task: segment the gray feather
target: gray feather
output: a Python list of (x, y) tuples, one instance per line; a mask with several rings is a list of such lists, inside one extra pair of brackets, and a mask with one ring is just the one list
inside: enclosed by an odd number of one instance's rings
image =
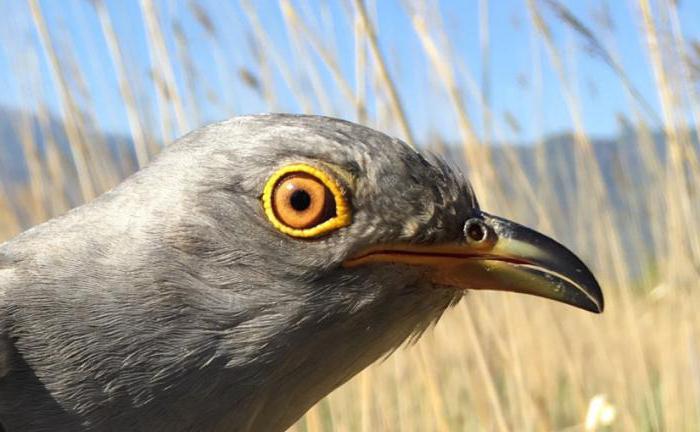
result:
[[(461, 294), (449, 289), (427, 289), (419, 269), (387, 266), (358, 269), (342, 269), (340, 262), (363, 247), (382, 241), (438, 242), (461, 236), (458, 223), (476, 202), (467, 183), (436, 159), (426, 158), (399, 141), (365, 127), (323, 117), (272, 115), (237, 118), (197, 130), (168, 147), (156, 161), (95, 201), (37, 227), (0, 246), (0, 422), (9, 431), (143, 430), (153, 431), (284, 430), (320, 398), (436, 320)], [(314, 241), (301, 241), (276, 232), (263, 215), (259, 198), (264, 182), (277, 168), (292, 162), (324, 163), (341, 168), (352, 176), (347, 188), (353, 207), (353, 225)]]

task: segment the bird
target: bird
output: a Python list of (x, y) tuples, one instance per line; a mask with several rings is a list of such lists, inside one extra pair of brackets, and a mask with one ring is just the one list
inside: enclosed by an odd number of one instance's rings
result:
[(468, 180), (450, 163), (373, 129), (340, 119), (311, 115), (261, 114), (237, 117), (200, 128), (169, 144), (151, 163), (93, 201), (31, 229), (0, 245), (0, 423), (3, 431), (282, 431), (289, 427), (319, 400), (375, 361), (419, 337), (468, 292), (483, 290), (510, 291), (545, 297), (596, 313), (604, 310), (603, 292), (591, 271), (573, 252), (554, 240), (531, 229), (482, 210)]

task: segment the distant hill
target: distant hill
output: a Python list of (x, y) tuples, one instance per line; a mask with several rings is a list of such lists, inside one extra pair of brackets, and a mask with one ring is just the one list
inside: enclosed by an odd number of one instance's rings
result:
[[(0, 179), (8, 183), (16, 183), (25, 181), (27, 176), (27, 168), (24, 162), (25, 157), (21, 142), (20, 128), (28, 122), (35, 141), (42, 151), (44, 146), (43, 131), (38, 118), (32, 114), (28, 114), (12, 109), (0, 107)], [(131, 141), (129, 137), (124, 135), (104, 134), (99, 134), (94, 130), (87, 130), (87, 136), (88, 142), (99, 135), (113, 154), (125, 154), (133, 156)], [(49, 116), (46, 123), (46, 129), (50, 131), (51, 135), (62, 152), (67, 158), (70, 153), (64, 126), (62, 120)]]
[[(637, 137), (632, 129), (617, 137), (592, 139), (592, 144), (607, 183), (612, 186), (621, 179), (616, 177), (619, 168), (624, 167), (626, 177), (637, 179), (642, 175), (643, 166), (638, 148)], [(21, 112), (11, 109), (0, 107), (0, 176), (7, 181), (14, 182), (26, 179), (26, 168), (23, 163), (24, 157), (20, 140), (19, 128), (26, 120)], [(543, 142), (548, 161), (552, 162), (551, 172), (555, 178), (567, 179), (572, 175), (575, 164), (575, 146), (572, 134), (560, 134), (547, 137)], [(524, 143), (514, 147), (526, 172), (537, 181), (536, 154), (534, 146)], [(131, 142), (127, 135), (102, 135), (111, 151), (130, 154)], [(59, 146), (68, 154), (68, 145), (62, 121), (50, 116), (48, 122), (52, 134)], [(492, 147), (492, 154), (497, 167), (507, 168), (509, 164), (502, 146), (497, 144)], [(655, 150), (660, 159), (665, 159), (665, 141), (662, 133), (657, 132), (653, 134)], [(463, 161), (463, 156), (459, 144), (448, 144), (445, 150), (453, 161)], [(30, 115), (28, 118), (38, 145), (42, 146), (41, 131), (37, 118)], [(613, 192), (618, 189), (610, 188)]]
[(8, 181), (24, 177), (25, 172), (24, 165), (21, 161), (23, 160), (23, 155), (18, 134), (16, 128), (19, 123), (20, 117), (18, 113), (12, 110), (4, 109), (0, 108), (0, 175), (3, 180)]

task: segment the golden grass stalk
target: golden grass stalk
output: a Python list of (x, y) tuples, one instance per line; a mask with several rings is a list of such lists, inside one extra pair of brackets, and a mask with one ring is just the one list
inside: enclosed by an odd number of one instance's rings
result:
[[(528, 6), (533, 22), (540, 33), (550, 54), (550, 59), (558, 75), (562, 88), (562, 92), (574, 126), (574, 137), (579, 156), (577, 160), (577, 186), (588, 193), (578, 193), (578, 197), (585, 198), (585, 203), (579, 204), (579, 208), (594, 210), (601, 222), (593, 225), (596, 230), (592, 233), (596, 242), (596, 247), (599, 251), (608, 250), (617, 287), (626, 287), (631, 284), (625, 266), (620, 240), (608, 210), (609, 205), (595, 153), (585, 131), (580, 110), (571, 88), (560, 57), (556, 49), (550, 32), (546, 25), (534, 0), (528, 0)], [(658, 426), (659, 419), (655, 404), (651, 396), (652, 388), (648, 363), (644, 353), (642, 339), (633, 313), (630, 296), (626, 289), (621, 290), (625, 323), (631, 335), (631, 340), (635, 362), (642, 371), (644, 388), (647, 393), (647, 405), (653, 424)]]
[[(211, 45), (210, 52), (214, 59), (217, 82), (215, 94), (208, 94), (208, 98), (210, 103), (223, 109), (229, 114), (234, 112), (233, 105), (235, 97), (232, 83), (232, 79), (236, 74), (229, 70), (230, 66), (226, 61), (225, 53), (229, 48), (222, 48), (222, 44), (220, 40), (220, 33), (206, 9), (196, 2), (190, 0), (188, 7), (195, 20), (205, 31)], [(218, 4), (220, 8), (225, 5)]]
[(359, 123), (366, 124), (367, 120), (366, 85), (365, 75), (367, 67), (365, 38), (366, 38), (364, 27), (361, 17), (356, 12), (353, 24), (354, 24), (355, 68), (354, 72), (356, 81), (355, 86), (355, 96), (356, 118)]
[(15, 213), (14, 209), (10, 206), (9, 199), (10, 196), (3, 180), (0, 177), (0, 222), (0, 234), (1, 238), (7, 238), (16, 234), (21, 230), (21, 226), (19, 218)]
[(414, 28), (420, 39), (425, 52), (442, 81), (456, 115), (467, 162), (472, 174), (471, 179), (478, 196), (485, 200), (485, 206), (489, 207), (488, 198), (488, 191), (494, 177), (489, 171), (491, 167), (487, 148), (480, 146), (479, 140), (475, 133), (467, 112), (466, 107), (452, 70), (451, 65), (443, 55), (428, 32), (424, 18), (420, 15), (414, 14), (412, 20)]
[[(70, 168), (70, 163), (66, 161), (56, 142), (52, 131), (46, 106), (42, 83), (42, 77), (39, 68), (39, 57), (34, 50), (26, 49), (29, 60), (22, 71), (17, 71), (18, 75), (25, 77), (29, 91), (27, 95), (27, 100), (35, 100), (37, 107), (37, 111), (35, 120), (38, 125), (36, 140), (42, 143), (44, 148), (43, 154), (37, 155), (43, 181), (43, 188), (46, 216), (53, 216), (65, 212), (70, 206), (67, 199), (66, 180), (66, 175)], [(30, 183), (35, 180), (30, 179)]]
[(430, 369), (429, 364), (432, 364), (431, 357), (426, 351), (426, 344), (417, 346), (418, 356), (419, 372), (422, 377), (423, 382), (427, 388), (426, 399), (430, 403), (431, 411), (434, 427), (436, 431), (445, 432), (449, 431), (450, 429), (446, 419), (446, 413), (445, 402), (443, 401), (442, 394), (434, 378), (435, 374)]
[[(644, 176), (651, 187), (647, 190), (646, 208), (651, 220), (657, 221), (663, 219), (663, 207), (656, 203), (664, 201), (663, 192), (659, 186), (663, 183), (663, 167), (652, 132), (647, 121), (643, 119), (639, 110), (639, 97), (635, 97), (630, 90), (630, 85), (623, 82), (634, 118), (634, 125), (636, 125), (635, 136), (637, 140), (638, 148), (644, 166)], [(666, 244), (664, 237), (666, 231), (661, 223), (648, 224), (648, 221), (641, 220), (641, 216), (636, 218), (636, 223), (650, 228), (652, 238), (642, 238), (642, 236), (636, 236), (636, 247), (646, 251), (652, 259), (657, 260), (663, 255)], [(621, 69), (621, 57), (611, 30), (612, 25), (611, 18), (607, 15), (603, 17), (605, 34), (607, 38), (606, 45), (599, 43), (611, 61)], [(649, 287), (651, 282), (648, 278), (645, 274), (643, 283)], [(655, 124), (660, 125), (661, 121), (655, 113), (653, 118), (658, 119)], [(622, 70), (621, 75), (628, 76)]]
[(532, 20), (539, 32), (549, 53), (549, 57), (559, 78), (565, 103), (573, 123), (575, 147), (577, 151), (577, 186), (588, 190), (588, 194), (577, 194), (586, 201), (580, 204), (580, 209), (587, 209), (602, 213), (603, 223), (594, 226), (597, 230), (594, 237), (598, 242), (597, 249), (610, 251), (614, 274), (618, 286), (626, 286), (628, 281), (623, 256), (620, 249), (620, 242), (609, 214), (605, 211), (609, 206), (604, 184), (597, 159), (591, 143), (585, 131), (582, 114), (571, 84), (565, 71), (561, 57), (555, 46), (551, 33), (546, 25), (534, 0), (528, 0), (528, 7)]
[(60, 95), (61, 108), (64, 119), (64, 125), (70, 148), (71, 153), (77, 174), (83, 200), (88, 201), (95, 197), (95, 189), (90, 176), (86, 154), (87, 148), (82, 136), (76, 117), (77, 108), (60, 64), (45, 22), (38, 0), (28, 0), (35, 28), (39, 35), (40, 43), (50, 69), (52, 79)]
[[(31, 196), (31, 209), (29, 217), (32, 218), (32, 223), (40, 223), (46, 220), (49, 215), (48, 207), (49, 203), (48, 181), (44, 173), (44, 162), (39, 147), (39, 137), (34, 133), (35, 127), (32, 115), (27, 112), (18, 112), (19, 121), (12, 125), (19, 140), (29, 178), (29, 189)], [(31, 49), (27, 49), (19, 62), (13, 62), (12, 66), (15, 74), (20, 75), (26, 70), (35, 70), (39, 60)], [(26, 80), (22, 86), (22, 96), (24, 100), (35, 100), (37, 95), (35, 89), (39, 87), (35, 80)]]
[[(179, 135), (189, 130), (190, 128), (176, 82), (174, 71), (159, 22), (155, 3), (151, 0), (140, 0), (141, 10), (148, 36), (147, 39), (153, 67), (154, 79), (157, 83), (161, 113), (163, 119), (168, 118), (164, 113), (165, 107), (171, 102), (175, 115), (177, 127), (176, 133)], [(163, 139), (167, 141), (170, 137), (170, 131), (167, 125), (163, 129)]]
[[(487, 142), (481, 143), (475, 133), (466, 109), (466, 105), (456, 81), (449, 59), (438, 47), (430, 33), (422, 16), (413, 13), (413, 22), (414, 28), (431, 63), (438, 74), (449, 97), (456, 115), (466, 161), (471, 171), (470, 179), (484, 208), (497, 208), (495, 200), (502, 195)], [(528, 198), (527, 202), (532, 203), (539, 221), (546, 230), (552, 228), (548, 217), (536, 195), (531, 181), (526, 175), (512, 146), (506, 146), (504, 152), (511, 165), (514, 183), (519, 185)], [(491, 123), (492, 114), (490, 106), (488, 67), (484, 66), (481, 91), (472, 96), (481, 102), (482, 115), (484, 119), (484, 133), (489, 142), (494, 133)], [(487, 5), (481, 4), (480, 26), (482, 38), (488, 39), (488, 24), (482, 21), (488, 20)], [(482, 60), (488, 64), (488, 40), (482, 43)]]
[[(551, 180), (547, 180), (550, 176), (548, 169), (548, 156), (546, 152), (545, 140), (542, 128), (543, 121), (542, 116), (543, 83), (542, 70), (542, 57), (538, 39), (538, 30), (534, 27), (530, 33), (530, 51), (532, 54), (532, 64), (533, 100), (535, 115), (535, 137), (534, 141), (535, 163), (537, 176), (540, 180), (537, 185), (536, 189), (539, 194), (539, 199), (535, 200), (543, 207), (545, 202), (550, 209), (547, 213), (554, 216), (562, 214), (562, 209), (558, 201), (554, 196), (554, 192)], [(551, 216), (547, 216), (546, 224), (543, 228), (551, 227)], [(545, 231), (553, 234), (553, 231)]]
[[(700, 125), (700, 93), (694, 83), (694, 78), (689, 62), (690, 54), (687, 49), (688, 45), (683, 34), (681, 23), (678, 13), (678, 4), (672, 1), (667, 1), (667, 7), (675, 47), (678, 52), (678, 56), (682, 78), (679, 83), (681, 93), (687, 95), (687, 101), (690, 108), (695, 126)], [(693, 183), (697, 183), (700, 179), (700, 161), (698, 153), (689, 136), (686, 136), (684, 151), (689, 168), (690, 176), (695, 178)], [(700, 235), (696, 235), (696, 241), (693, 245), (695, 252), (696, 262), (700, 263)], [(695, 137), (700, 144), (700, 128), (695, 127)], [(700, 211), (700, 208), (696, 208), (695, 211)]]
[(363, 31), (367, 38), (378, 76), (389, 99), (391, 109), (395, 117), (398, 122), (405, 141), (412, 146), (417, 145), (410, 127), (394, 83), (389, 75), (384, 58), (380, 50), (377, 37), (373, 23), (369, 20), (363, 0), (352, 0), (358, 17), (362, 25)]
[(373, 423), (372, 414), (372, 387), (373, 383), (372, 376), (372, 369), (370, 368), (361, 374), (359, 378), (361, 411), (360, 428), (361, 432), (371, 432)]
[(39, 103), (39, 107), (37, 115), (41, 131), (42, 139), (45, 146), (45, 163), (47, 171), (48, 185), (50, 185), (49, 194), (51, 209), (50, 215), (55, 215), (62, 214), (70, 208), (66, 180), (66, 165), (61, 152), (54, 138), (53, 132), (50, 126), (48, 113), (46, 107), (43, 103)]
[(316, 405), (307, 413), (305, 417), (306, 429), (307, 432), (320, 432), (324, 430), (323, 425), (321, 419), (320, 409), (320, 405)]
[(310, 101), (298, 84), (298, 80), (294, 78), (287, 63), (282, 58), (277, 51), (275, 46), (270, 40), (259, 19), (255, 8), (249, 0), (243, 0), (241, 4), (245, 14), (261, 47), (267, 55), (269, 55), (276, 69), (289, 89), (290, 89), (296, 100), (300, 102), (303, 112), (308, 114), (312, 113), (312, 105)]
[(319, 56), (328, 68), (334, 80), (346, 101), (354, 101), (353, 92), (348, 80), (344, 76), (336, 57), (326, 48), (318, 36), (305, 24), (304, 20), (300, 17), (294, 4), (288, 0), (279, 0), (279, 6), (288, 28), (288, 33), (296, 33), (297, 29), (301, 34), (305, 35), (311, 46)]
[[(697, 226), (697, 214), (694, 213), (689, 191), (684, 149), (690, 146), (685, 134), (684, 121), (675, 91), (665, 67), (657, 29), (649, 0), (639, 0), (640, 7), (651, 65), (657, 85), (662, 108), (664, 130), (666, 135), (668, 152), (666, 186), (666, 209), (668, 216), (668, 228), (667, 237), (669, 244), (668, 272), (672, 282), (677, 282), (679, 278), (684, 278), (689, 270), (694, 267), (694, 261), (700, 263), (700, 233)], [(697, 272), (692, 276), (697, 279)], [(695, 260), (691, 259), (695, 254)]]
[(33, 129), (32, 120), (28, 113), (21, 113), (21, 120), (18, 125), (18, 133), (22, 147), (27, 167), (27, 172), (29, 176), (31, 199), (33, 205), (31, 214), (34, 218), (33, 223), (39, 223), (45, 221), (48, 217), (46, 205), (46, 199), (47, 195), (45, 185), (46, 184), (43, 173), (43, 166), (40, 153), (32, 130)]
[(461, 310), (469, 337), (471, 340), (471, 345), (474, 351), (478, 369), (481, 375), (487, 396), (492, 408), (495, 421), (498, 430), (503, 431), (508, 431), (509, 429), (505, 419), (500, 399), (497, 392), (494, 378), (483, 351), (480, 338), (475, 328), (470, 312), (466, 307), (464, 302), (460, 302), (459, 306)]
[[(480, 54), (482, 67), (481, 82), (482, 105), (487, 108), (491, 106), (491, 58), (489, 20), (489, 0), (479, 0), (478, 6), (479, 14), (479, 28)], [(483, 144), (489, 145), (493, 136), (492, 129), (492, 118), (490, 109), (482, 109), (483, 123)]]
[(289, 39), (294, 50), (294, 56), (299, 59), (299, 66), (301, 71), (296, 72), (304, 74), (308, 78), (315, 97), (316, 104), (319, 108), (321, 113), (328, 115), (336, 115), (336, 109), (333, 104), (331, 92), (324, 85), (321, 76), (320, 68), (309, 50), (313, 50), (313, 47), (307, 47), (308, 44), (304, 42), (304, 38), (293, 15), (289, 14), (283, 14), (286, 32)]
[(179, 21), (175, 21), (172, 25), (172, 29), (176, 45), (177, 58), (182, 66), (185, 84), (184, 89), (185, 96), (183, 97), (185, 109), (190, 123), (198, 125), (202, 122), (197, 99), (196, 89), (199, 76), (190, 51), (190, 43), (187, 35), (182, 25)]
[(83, 71), (74, 54), (68, 39), (59, 40), (60, 45), (59, 50), (63, 56), (64, 67), (74, 86), (74, 91), (84, 99), (76, 115), (83, 141), (91, 143), (86, 148), (86, 156), (90, 164), (91, 176), (97, 195), (115, 186), (123, 175), (119, 173), (119, 164), (114, 161), (104, 135), (95, 127), (98, 123), (93, 116), (94, 110), (93, 103)]
[(660, 120), (654, 109), (650, 105), (642, 94), (633, 83), (619, 61), (611, 54), (592, 31), (566, 7), (559, 0), (543, 0), (568, 27), (572, 29), (586, 41), (588, 49), (605, 64), (609, 66), (618, 77), (626, 90), (642, 109), (649, 119), (659, 124)]

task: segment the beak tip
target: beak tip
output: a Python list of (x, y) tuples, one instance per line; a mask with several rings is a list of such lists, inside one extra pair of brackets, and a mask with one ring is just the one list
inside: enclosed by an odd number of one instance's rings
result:
[(605, 308), (604, 299), (602, 295), (602, 293), (598, 300), (597, 306), (597, 310), (594, 311), (594, 313), (601, 314), (599, 313), (603, 313)]
[(604, 312), (605, 306), (604, 296), (603, 295), (602, 290), (596, 281), (592, 290), (588, 291), (589, 301), (585, 306), (581, 305), (584, 309), (593, 313), (599, 314)]
[(604, 312), (605, 307), (605, 303), (603, 291), (595, 277), (589, 272), (594, 283), (590, 294), (592, 299), (595, 304), (596, 308), (592, 312), (600, 314)]
[(602, 303), (598, 304), (596, 304), (594, 309), (590, 309), (590, 311), (596, 314), (600, 314), (604, 312), (604, 304)]
[[(579, 296), (572, 298), (560, 298), (556, 300), (577, 308), (596, 314), (601, 314), (604, 310), (604, 302), (602, 296), (596, 295), (591, 295), (589, 292), (585, 295)], [(584, 294), (581, 291), (580, 294)]]

